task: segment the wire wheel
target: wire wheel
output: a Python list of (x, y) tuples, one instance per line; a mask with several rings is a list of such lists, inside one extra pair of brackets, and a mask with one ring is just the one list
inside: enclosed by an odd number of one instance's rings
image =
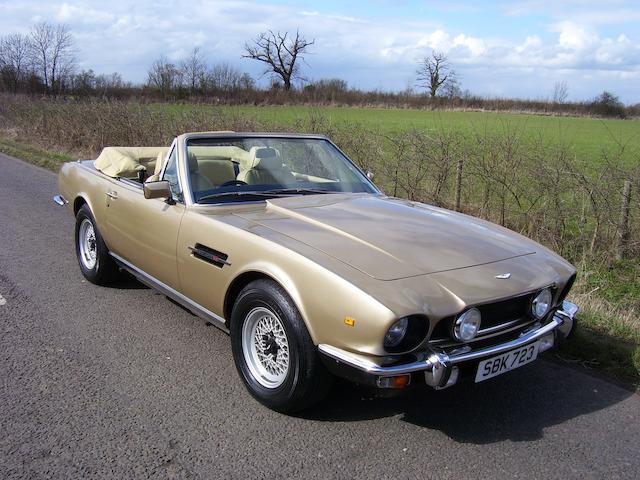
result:
[(274, 389), (282, 385), (286, 379), (290, 364), (289, 345), (284, 326), (276, 314), (264, 307), (256, 307), (247, 314), (242, 329), (242, 350), (245, 361), (253, 377), (265, 388)]
[(78, 236), (80, 251), (80, 259), (82, 263), (87, 270), (91, 270), (95, 268), (97, 261), (97, 244), (96, 237), (93, 225), (90, 220), (85, 218), (81, 224), (78, 232)]

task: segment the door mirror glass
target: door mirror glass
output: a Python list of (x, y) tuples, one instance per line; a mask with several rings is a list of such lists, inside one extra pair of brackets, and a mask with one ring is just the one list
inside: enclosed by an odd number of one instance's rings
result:
[(146, 199), (163, 198), (171, 198), (171, 187), (169, 181), (154, 181), (152, 182), (147, 182), (143, 184), (144, 195)]

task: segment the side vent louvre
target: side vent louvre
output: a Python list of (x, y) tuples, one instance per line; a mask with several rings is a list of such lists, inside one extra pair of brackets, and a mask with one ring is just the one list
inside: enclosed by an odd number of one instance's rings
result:
[(225, 265), (232, 265), (227, 261), (228, 255), (206, 246), (198, 243), (196, 243), (194, 247), (189, 247), (189, 249), (192, 253), (194, 257), (221, 268)]

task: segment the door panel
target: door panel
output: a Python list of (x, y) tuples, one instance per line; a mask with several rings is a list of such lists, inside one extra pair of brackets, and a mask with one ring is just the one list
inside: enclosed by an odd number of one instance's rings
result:
[(162, 199), (145, 199), (141, 188), (128, 185), (123, 183), (110, 189), (111, 196), (107, 196), (107, 220), (109, 232), (109, 249), (142, 270), (175, 289), (179, 289), (176, 261), (176, 245), (179, 228), (185, 209), (184, 205), (180, 203), (169, 205)]

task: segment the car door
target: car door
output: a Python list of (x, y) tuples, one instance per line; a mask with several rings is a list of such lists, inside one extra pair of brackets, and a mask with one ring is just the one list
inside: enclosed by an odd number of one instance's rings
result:
[(128, 263), (175, 289), (179, 289), (176, 259), (176, 244), (181, 221), (185, 211), (181, 185), (177, 171), (178, 155), (175, 141), (170, 151), (166, 166), (161, 175), (161, 179), (170, 181), (172, 189), (173, 201), (168, 202), (164, 199), (145, 199), (142, 187), (139, 183), (124, 178), (112, 185), (107, 193), (107, 220), (109, 232), (109, 249)]

